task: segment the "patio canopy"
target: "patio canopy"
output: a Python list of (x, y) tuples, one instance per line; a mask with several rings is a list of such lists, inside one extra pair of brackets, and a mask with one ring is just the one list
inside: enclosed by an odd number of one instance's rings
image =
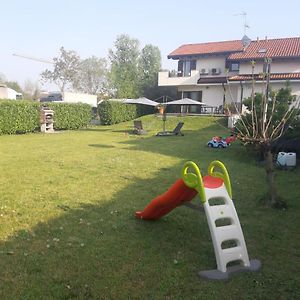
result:
[(136, 99), (127, 99), (123, 102), (125, 103), (128, 104), (140, 104), (152, 106), (156, 106), (160, 104), (161, 103), (156, 102), (144, 97)]
[(183, 98), (183, 99), (172, 101), (164, 103), (162, 104), (167, 105), (206, 105), (205, 103), (193, 100), (189, 98)]

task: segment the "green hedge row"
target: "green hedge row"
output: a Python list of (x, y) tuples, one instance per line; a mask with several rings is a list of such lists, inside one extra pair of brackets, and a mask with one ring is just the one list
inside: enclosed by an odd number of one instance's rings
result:
[(48, 107), (54, 111), (54, 128), (57, 130), (69, 130), (81, 128), (86, 126), (90, 123), (92, 116), (92, 109), (89, 104), (75, 103), (43, 103), (43, 104), (35, 102), (22, 100), (0, 100), (0, 134), (16, 134), (36, 131), (40, 131), (40, 113), (42, 105)]
[(126, 121), (132, 120), (138, 117), (137, 108), (135, 105), (125, 104), (121, 102), (115, 101), (104, 101), (98, 105), (98, 112), (100, 116), (100, 120), (102, 125), (110, 125), (120, 123)]
[(132, 120), (139, 117), (143, 115), (152, 114), (155, 112), (155, 108), (151, 107), (152, 106), (140, 105), (125, 104), (117, 101), (104, 101), (98, 105), (98, 112), (100, 117), (101, 125), (110, 125)]
[(51, 102), (53, 103), (47, 103), (47, 106), (54, 111), (54, 129), (59, 130), (72, 130), (82, 128), (87, 126), (90, 122), (92, 118), (92, 109), (90, 105), (81, 103), (57, 103)]
[(35, 130), (39, 127), (40, 113), (40, 107), (39, 103), (27, 101), (1, 100), (0, 103), (0, 134), (10, 134), (31, 132)]

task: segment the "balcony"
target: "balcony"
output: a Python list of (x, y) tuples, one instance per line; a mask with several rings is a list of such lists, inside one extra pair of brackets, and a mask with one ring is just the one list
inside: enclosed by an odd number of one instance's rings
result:
[(196, 85), (198, 80), (200, 77), (199, 71), (197, 70), (191, 70), (190, 76), (181, 76), (181, 73), (173, 74), (168, 71), (163, 71), (159, 72), (158, 77), (158, 85), (161, 86), (173, 86), (192, 85)]

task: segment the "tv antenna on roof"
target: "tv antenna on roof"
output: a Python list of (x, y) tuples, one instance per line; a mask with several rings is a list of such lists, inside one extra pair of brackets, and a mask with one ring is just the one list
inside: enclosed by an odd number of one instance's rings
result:
[(234, 14), (234, 16), (242, 16), (243, 18), (243, 23), (244, 35), (246, 35), (247, 28), (248, 30), (250, 27), (247, 23), (247, 13), (245, 12), (240, 12), (242, 13)]

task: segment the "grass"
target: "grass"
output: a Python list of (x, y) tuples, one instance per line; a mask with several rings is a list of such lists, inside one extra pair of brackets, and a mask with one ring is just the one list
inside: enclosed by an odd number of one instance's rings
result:
[[(205, 144), (213, 135), (224, 135), (228, 132), (208, 117), (167, 118), (166, 128), (171, 131), (179, 121), (184, 121), (184, 137), (154, 137), (155, 133), (162, 129), (162, 120), (153, 116), (142, 117), (144, 128), (150, 132), (145, 137), (128, 134), (133, 122), (109, 126), (100, 126), (78, 131), (68, 131), (55, 134), (32, 134), (12, 136), (0, 136), (0, 193), (1, 197), (0, 210), (0, 299), (221, 299), (299, 299), (300, 276), (299, 207), (299, 168), (293, 171), (278, 171), (276, 178), (280, 193), (288, 201), (289, 209), (284, 211), (265, 208), (259, 205), (259, 197), (265, 193), (265, 170), (256, 164), (251, 154), (237, 142), (227, 149), (208, 149)], [(232, 181), (234, 199), (243, 229), (250, 258), (259, 258), (263, 264), (262, 272), (239, 274), (227, 282), (214, 282), (201, 280), (197, 276), (197, 271), (215, 268), (215, 260), (205, 215), (185, 207), (178, 208), (160, 220), (153, 222), (145, 222), (134, 218), (134, 212), (143, 208), (152, 198), (166, 191), (178, 177), (185, 161), (194, 160), (205, 174), (209, 162), (215, 159), (223, 161), (227, 167)]]

